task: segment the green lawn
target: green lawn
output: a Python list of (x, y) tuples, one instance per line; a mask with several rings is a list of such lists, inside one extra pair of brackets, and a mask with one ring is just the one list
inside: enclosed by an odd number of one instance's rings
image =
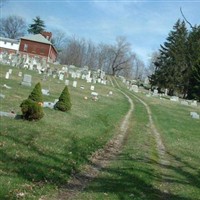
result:
[[(38, 199), (43, 195), (50, 196), (66, 183), (72, 172), (79, 171), (81, 165), (87, 163), (90, 155), (96, 150), (102, 147), (115, 133), (123, 117), (129, 109), (129, 104), (125, 96), (110, 86), (95, 85), (95, 89), (100, 95), (98, 102), (90, 99), (90, 85), (78, 79), (78, 88), (73, 88), (70, 84), (69, 89), (72, 101), (72, 110), (67, 113), (44, 108), (45, 116), (40, 121), (30, 122), (19, 119), (11, 119), (2, 117), (0, 123), (0, 150), (1, 154), (0, 169), (0, 199)], [(136, 95), (147, 103), (151, 109), (154, 122), (166, 148), (166, 158), (170, 165), (160, 165), (154, 137), (149, 128), (147, 112), (143, 104), (132, 95), (118, 79), (121, 88), (133, 99), (135, 107), (124, 146), (118, 157), (111, 162), (109, 166), (102, 169), (99, 176), (94, 179), (85, 190), (78, 195), (76, 199), (100, 199), (124, 200), (129, 199), (142, 200), (158, 200), (162, 199), (183, 200), (200, 200), (200, 121), (190, 118), (190, 111), (197, 111), (200, 115), (200, 108), (184, 106), (166, 99), (162, 100), (152, 97), (148, 98), (142, 92)], [(24, 70), (0, 65), (0, 85), (6, 84), (13, 89), (6, 89), (1, 87), (1, 93), (6, 95), (5, 99), (1, 99), (0, 110), (8, 112), (12, 110), (21, 115), (19, 104), (27, 98), (36, 83), (40, 81), (43, 88), (50, 89), (50, 96), (44, 96), (44, 101), (53, 101), (59, 97), (64, 87), (64, 82), (48, 77), (46, 81), (42, 81), (42, 76), (33, 71)], [(33, 84), (31, 88), (20, 85), (21, 77), (17, 76), (19, 71), (33, 75)], [(10, 68), (14, 69), (10, 80), (5, 80), (5, 73)], [(113, 96), (107, 97), (109, 90), (113, 90)], [(80, 90), (80, 85), (85, 85), (85, 90)], [(83, 99), (87, 96), (88, 100)]]
[[(77, 88), (69, 87), (72, 103), (72, 111), (65, 113), (47, 108), (44, 108), (45, 116), (40, 121), (34, 122), (25, 121), (20, 119), (10, 119), (5, 117), (1, 117), (0, 127), (1, 131), (0, 148), (1, 155), (0, 172), (1, 173), (0, 180), (1, 185), (0, 192), (0, 199), (14, 199), (19, 198), (21, 194), (23, 199), (37, 199), (42, 195), (54, 193), (59, 187), (66, 183), (71, 173), (78, 170), (80, 166), (88, 161), (88, 157), (96, 150), (102, 147), (113, 135), (124, 115), (127, 111), (129, 107), (128, 103), (125, 97), (110, 86), (103, 86), (95, 83), (95, 89), (99, 94), (99, 101), (93, 101), (90, 97), (90, 85), (79, 79)], [(44, 101), (52, 101), (59, 97), (64, 87), (64, 82), (49, 77), (46, 81), (42, 81), (42, 75), (37, 74), (35, 71), (21, 70), (17, 68), (13, 68), (11, 79), (5, 80), (5, 73), (10, 67), (1, 65), (0, 75), (1, 81), (1, 85), (6, 84), (12, 87), (11, 89), (6, 89), (1, 86), (1, 93), (5, 95), (5, 99), (1, 99), (1, 103), (0, 110), (8, 112), (12, 110), (21, 115), (21, 113), (19, 105), (31, 92), (35, 84), (40, 81), (43, 88), (50, 88), (50, 96), (44, 96)], [(18, 71), (29, 74), (32, 74), (33, 84), (31, 88), (20, 85), (21, 77), (18, 77)], [(106, 96), (111, 89), (113, 92), (113, 96)], [(80, 89), (80, 85), (85, 85), (85, 90)], [(87, 96), (88, 100), (83, 99)]]
[(119, 156), (107, 167), (103, 169), (99, 176), (93, 181), (89, 185), (85, 190), (78, 195), (76, 199), (103, 199), (122, 200), (120, 199), (151, 200), (169, 199), (176, 200), (196, 200), (200, 199), (200, 124), (200, 120), (195, 120), (190, 117), (190, 112), (193, 111), (200, 113), (200, 107), (196, 108), (189, 106), (184, 106), (170, 101), (152, 97), (148, 98), (142, 93), (138, 93), (137, 96), (147, 103), (151, 109), (154, 122), (160, 134), (166, 149), (166, 159), (170, 163), (167, 165), (160, 165), (156, 148), (155, 139), (148, 126), (148, 119), (146, 110), (142, 104), (134, 97), (135, 93), (128, 92), (122, 84), (118, 82), (133, 100), (135, 105), (135, 110), (132, 119), (132, 123), (123, 149)]

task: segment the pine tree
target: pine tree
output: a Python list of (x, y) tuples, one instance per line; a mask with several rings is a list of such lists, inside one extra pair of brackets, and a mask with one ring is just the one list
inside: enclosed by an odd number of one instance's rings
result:
[(30, 99), (36, 102), (43, 102), (43, 98), (41, 89), (41, 85), (39, 81), (35, 86), (35, 87), (29, 96), (28, 99)]
[(160, 50), (160, 55), (158, 58), (156, 64), (155, 62), (156, 68), (155, 72), (151, 77), (151, 82), (157, 85), (158, 87), (163, 88), (168, 88), (169, 90), (169, 94), (173, 95), (175, 91), (177, 92), (181, 92), (181, 94), (184, 90), (184, 78), (183, 74), (187, 69), (188, 68), (187, 63), (187, 59), (186, 55), (187, 49), (187, 36), (188, 34), (186, 26), (184, 20), (182, 23), (179, 19), (175, 24), (172, 31), (171, 30), (163, 46), (162, 44)]
[(188, 98), (191, 99), (196, 99), (200, 101), (200, 26), (195, 26), (190, 33), (188, 40), (188, 62), (190, 66), (191, 70), (189, 78), (188, 94)]
[(45, 32), (45, 25), (43, 19), (42, 21), (38, 15), (34, 20), (33, 18), (34, 23), (29, 25), (28, 33), (34, 34), (38, 34), (43, 32), (44, 30)]
[(55, 104), (54, 108), (60, 110), (64, 112), (66, 112), (70, 110), (72, 105), (71, 102), (70, 98), (70, 94), (68, 90), (68, 88), (66, 85), (65, 87), (61, 94), (59, 98), (59, 101)]

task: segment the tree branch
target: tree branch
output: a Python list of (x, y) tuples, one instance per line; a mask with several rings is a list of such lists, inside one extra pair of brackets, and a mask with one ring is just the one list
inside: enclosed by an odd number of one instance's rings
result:
[(194, 28), (191, 23), (187, 20), (182, 11), (182, 8), (180, 6), (180, 11), (182, 16), (187, 23), (189, 24), (192, 29)]

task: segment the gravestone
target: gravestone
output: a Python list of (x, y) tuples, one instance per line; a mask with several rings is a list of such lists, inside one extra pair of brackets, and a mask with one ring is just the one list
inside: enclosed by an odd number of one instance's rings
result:
[(5, 98), (5, 95), (0, 93), (0, 98)]
[(63, 80), (64, 79), (64, 75), (62, 74), (59, 75), (59, 80)]
[(22, 85), (27, 86), (31, 86), (32, 78), (32, 76), (27, 74), (24, 74), (23, 81), (21, 83)]
[(187, 101), (181, 101), (181, 104), (184, 105), (189, 105)]
[(6, 72), (5, 79), (9, 79), (10, 73), (8, 72)]
[(80, 89), (84, 89), (84, 85), (81, 85)]
[(73, 81), (73, 87), (75, 87), (76, 89), (77, 85), (77, 81)]
[(195, 99), (191, 104), (191, 106), (197, 106), (197, 101)]
[(98, 93), (96, 92), (91, 92), (92, 99), (96, 101), (97, 99), (98, 101)]
[(97, 80), (98, 79), (94, 78), (92, 79), (94, 84), (96, 84)]
[(11, 89), (11, 87), (6, 85), (5, 83), (3, 86), (3, 87), (7, 89)]
[(179, 101), (179, 97), (175, 96), (173, 96), (169, 99), (172, 101), (178, 102)]
[(92, 78), (88, 78), (87, 76), (87, 83), (91, 83), (92, 82)]
[(20, 78), (22, 76), (22, 72), (19, 72), (18, 75)]
[(130, 87), (130, 91), (134, 91), (134, 92), (138, 93), (138, 86), (137, 85), (133, 85)]
[(190, 112), (191, 117), (194, 119), (200, 119), (199, 114), (198, 114), (195, 112)]
[(8, 117), (11, 118), (15, 118), (16, 116), (16, 114), (12, 113), (11, 113), (0, 111), (0, 116)]
[(12, 74), (12, 69), (9, 69), (8, 73), (9, 71), (9, 74)]
[(65, 85), (68, 86), (69, 86), (69, 80), (65, 80)]
[(158, 90), (156, 89), (154, 89), (153, 94), (153, 96), (158, 96)]
[(113, 92), (111, 91), (109, 91), (109, 95), (113, 95)]
[(49, 90), (45, 89), (43, 89), (41, 90), (43, 95), (49, 96)]
[(92, 85), (91, 84), (90, 90), (92, 90), (93, 91), (95, 87)]
[(168, 94), (168, 89), (165, 89), (165, 96), (169, 95)]
[(55, 103), (51, 102), (43, 102), (43, 107), (46, 107), (52, 109), (54, 108)]

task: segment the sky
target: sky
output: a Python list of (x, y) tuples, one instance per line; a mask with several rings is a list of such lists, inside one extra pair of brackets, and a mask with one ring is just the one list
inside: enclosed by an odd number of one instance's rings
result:
[(60, 0), (7, 0), (1, 8), (1, 17), (5, 17), (11, 15), (16, 15), (20, 16), (26, 20), (27, 24), (31, 24), (36, 16), (39, 16), (45, 23), (47, 31), (51, 31), (54, 29), (58, 29), (64, 31), (68, 37), (75, 36), (79, 38), (85, 38), (86, 40), (90, 40), (97, 44), (101, 43), (114, 44), (118, 36), (125, 36), (127, 40), (131, 45), (132, 51), (136, 53), (140, 59), (142, 59), (146, 65), (150, 60), (151, 54), (159, 49), (161, 44), (165, 42), (169, 33), (173, 28), (173, 26), (178, 19), (183, 19), (180, 10), (180, 6), (184, 14), (188, 21), (193, 25), (200, 25), (200, 0), (192, 0), (188, 1), (184, 0), (108, 0), (76, 0), (72, 1)]

